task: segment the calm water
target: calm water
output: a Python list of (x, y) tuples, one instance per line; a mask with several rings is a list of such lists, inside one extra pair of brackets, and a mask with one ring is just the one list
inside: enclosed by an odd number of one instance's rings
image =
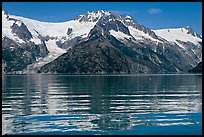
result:
[(42, 75), (3, 75), (2, 92), (2, 134), (124, 134), (198, 134), (202, 134), (202, 75), (139, 75), (107, 76), (80, 76), (58, 75)]

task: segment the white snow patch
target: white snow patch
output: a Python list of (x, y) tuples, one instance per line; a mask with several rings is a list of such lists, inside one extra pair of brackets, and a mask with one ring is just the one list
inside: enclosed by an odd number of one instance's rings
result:
[[(86, 22), (80, 23), (79, 21), (75, 20), (68, 21), (66, 22), (56, 23), (42, 22), (18, 16), (10, 15), (9, 14), (10, 17), (21, 21), (16, 21), (17, 25), (20, 25), (20, 22), (23, 22), (31, 33), (33, 38), (29, 41), (36, 43), (34, 44), (41, 44), (41, 40), (38, 38), (39, 34), (45, 37), (47, 36), (54, 37), (54, 39), (52, 40), (46, 41), (45, 43), (49, 52), (51, 52), (44, 58), (38, 58), (36, 63), (30, 65), (28, 68), (33, 67), (40, 67), (52, 61), (57, 58), (62, 54), (67, 52), (67, 50), (59, 48), (56, 44), (56, 41), (60, 40), (63, 42), (67, 40), (70, 40), (75, 37), (80, 36), (84, 38), (88, 36), (88, 34), (93, 27), (94, 27), (95, 23), (91, 22)], [(15, 41), (18, 41), (19, 43), (23, 43), (24, 41), (11, 32), (11, 27), (15, 21), (9, 20), (6, 19), (7, 15), (2, 14), (2, 38), (6, 36), (7, 37)], [(71, 35), (67, 35), (67, 32), (68, 28), (72, 28), (72, 32)]]
[(176, 41), (175, 43), (180, 47), (184, 49), (186, 48), (183, 46), (183, 45)]
[(129, 16), (126, 16), (126, 18), (131, 19), (133, 19)]
[(66, 50), (59, 48), (56, 44), (56, 40), (50, 40), (46, 42), (45, 41), (48, 51), (51, 53), (56, 54), (61, 53), (65, 53), (66, 51)]
[(22, 22), (21, 21), (17, 21), (14, 23), (20, 27), (22, 24)]
[(128, 26), (128, 28), (130, 32), (131, 35), (136, 39), (140, 40), (144, 38), (152, 40), (153, 41), (160, 42), (162, 42), (157, 39), (152, 38), (149, 34), (145, 34), (144, 32), (132, 27), (133, 26)]
[(96, 22), (104, 15), (108, 15), (111, 13), (107, 12), (102, 11), (104, 10), (100, 10), (96, 12), (92, 11), (94, 12), (89, 12), (86, 14), (80, 15), (78, 19), (79, 20), (85, 16), (87, 15), (87, 19), (89, 19), (84, 22)]
[(40, 67), (54, 60), (60, 56), (61, 55), (67, 52), (67, 50), (59, 48), (56, 44), (56, 40), (50, 40), (46, 42), (47, 47), (49, 52), (51, 52), (44, 58), (38, 58), (38, 61), (37, 59), (36, 63), (33, 64), (33, 68)]
[(41, 44), (42, 43), (40, 39), (39, 39), (34, 36), (33, 39), (32, 37), (30, 41), (35, 43), (36, 44)]
[(6, 19), (7, 16), (3, 14), (5, 12), (2, 11), (2, 38), (5, 37), (7, 37), (15, 41), (18, 41), (20, 43), (24, 43), (24, 41), (18, 37), (13, 33), (12, 32), (11, 27), (15, 22), (16, 21)]
[[(48, 36), (53, 37), (56, 39), (64, 41), (69, 40), (78, 36), (80, 36), (83, 38), (87, 37), (89, 32), (93, 28), (96, 23), (92, 22), (84, 22), (80, 23), (80, 22), (76, 20), (72, 20), (70, 21), (57, 23), (43, 22), (37, 21), (35, 20), (22, 17), (13, 15), (9, 15), (10, 18), (13, 18), (18, 20), (20, 21), (14, 21), (6, 19), (7, 15), (4, 15), (4, 13), (2, 10), (2, 38), (6, 36), (7, 37), (13, 40), (16, 40), (21, 43), (26, 43), (21, 39), (16, 36), (16, 35), (11, 32), (11, 28), (10, 27), (15, 23), (19, 26), (20, 26), (22, 22), (26, 25), (28, 29), (31, 33), (33, 38), (29, 41), (36, 43), (34, 44), (40, 44), (41, 42), (42, 41), (38, 38), (39, 34), (45, 37)], [(71, 28), (72, 30), (72, 34), (68, 36), (67, 37), (67, 32), (68, 28)]]
[(191, 34), (187, 34), (187, 30), (184, 28), (177, 28), (173, 29), (168, 29), (154, 30), (155, 34), (167, 40), (167, 41), (174, 42), (182, 48), (186, 48), (184, 47), (175, 40), (180, 40), (184, 42), (189, 42), (187, 41), (194, 43), (195, 45), (200, 44), (197, 42), (202, 42), (202, 39), (201, 39), (197, 37), (192, 36)]
[(119, 31), (118, 32), (114, 30), (110, 30), (110, 34), (117, 38), (118, 39), (122, 39), (127, 38), (128, 39), (132, 37)]
[(15, 16), (11, 16), (17, 19), (22, 20), (24, 23), (28, 28), (30, 32), (34, 35), (38, 35), (36, 32), (36, 31), (42, 35), (43, 36), (57, 37), (58, 39), (62, 39), (62, 37), (67, 36), (67, 32), (68, 28), (72, 28), (72, 31), (73, 37), (79, 36), (86, 37), (89, 31), (94, 27), (95, 23), (91, 22), (86, 22), (80, 23), (80, 22), (76, 20), (72, 20), (70, 21), (57, 23), (43, 22), (38, 21), (22, 17)]
[(32, 63), (33, 68), (36, 68), (41, 67), (50, 62), (54, 60), (63, 54), (64, 53), (59, 53), (53, 54), (49, 53), (49, 55), (44, 58), (40, 59), (37, 60), (39, 61), (36, 61), (33, 65)]

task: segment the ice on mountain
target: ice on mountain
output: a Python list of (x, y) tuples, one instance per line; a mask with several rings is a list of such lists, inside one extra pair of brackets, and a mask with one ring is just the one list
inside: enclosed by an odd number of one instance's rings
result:
[(133, 19), (129, 16), (126, 16), (126, 18), (131, 19)]
[(14, 23), (20, 27), (22, 23), (22, 22), (17, 20), (17, 21)]
[[(179, 43), (176, 41), (178, 40), (182, 40), (180, 41), (186, 42), (190, 41), (194, 44), (196, 45), (200, 43), (198, 42), (202, 42), (202, 39), (198, 37), (194, 36), (190, 34), (189, 33), (190, 30), (192, 33), (192, 29), (188, 26), (184, 28), (178, 28), (166, 29), (154, 30), (154, 31), (156, 34), (157, 35), (167, 40), (168, 41), (177, 43), (177, 45), (178, 45), (183, 48), (186, 48), (184, 47)], [(168, 30), (171, 32), (170, 34), (168, 31)], [(183, 31), (180, 30), (182, 29)]]

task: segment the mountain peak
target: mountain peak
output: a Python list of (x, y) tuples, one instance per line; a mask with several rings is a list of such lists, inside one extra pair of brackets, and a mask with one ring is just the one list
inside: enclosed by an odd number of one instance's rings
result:
[(6, 17), (7, 19), (9, 15), (8, 12), (3, 9), (2, 10), (2, 19), (4, 15)]
[(95, 12), (99, 13), (105, 13), (105, 11), (103, 10), (99, 10)]
[(124, 17), (127, 19), (132, 19), (132, 17), (128, 15)]
[[(117, 31), (119, 30), (125, 34), (130, 35), (129, 31), (128, 31), (127, 27), (131, 26), (136, 29), (145, 33), (146, 34), (148, 34), (153, 38), (157, 39), (157, 37), (154, 33), (154, 32), (144, 26), (145, 25), (140, 24), (136, 21), (130, 16), (129, 15), (125, 16), (117, 14), (111, 12), (107, 12), (103, 10), (99, 10), (97, 11), (87, 12), (86, 14), (80, 15), (79, 16), (76, 20), (77, 20), (80, 22), (91, 22), (99, 24), (102, 28), (106, 28), (106, 30), (113, 30)], [(118, 27), (119, 26), (121, 27)]]
[(80, 22), (97, 22), (102, 16), (106, 15), (110, 15), (110, 12), (106, 12), (103, 10), (100, 10), (96, 11), (91, 11), (90, 13), (90, 11), (85, 14), (80, 15), (75, 19), (78, 20)]
[(190, 26), (186, 26), (185, 29), (190, 32), (193, 32), (193, 30)]
[(196, 37), (201, 38), (201, 36), (195, 32), (193, 30), (190, 26), (185, 26), (187, 27), (183, 28), (187, 30), (187, 34), (191, 34), (191, 35)]

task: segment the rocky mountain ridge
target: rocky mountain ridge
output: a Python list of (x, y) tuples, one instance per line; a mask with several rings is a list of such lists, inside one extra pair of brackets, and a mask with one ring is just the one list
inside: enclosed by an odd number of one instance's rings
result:
[[(185, 72), (199, 63), (202, 59), (202, 37), (196, 33), (189, 27), (174, 29), (152, 30), (139, 23), (129, 16), (124, 16), (101, 10), (79, 15), (76, 19), (62, 23), (53, 23), (41, 22), (17, 16), (10, 15), (2, 9), (2, 34), (3, 56), (3, 60), (5, 63), (4, 71), (8, 73), (26, 73), (30, 72), (59, 73), (169, 73), (182, 71)], [(107, 48), (107, 52), (103, 50)], [(70, 66), (75, 66), (74, 69)], [(99, 65), (94, 66), (95, 63)]]

